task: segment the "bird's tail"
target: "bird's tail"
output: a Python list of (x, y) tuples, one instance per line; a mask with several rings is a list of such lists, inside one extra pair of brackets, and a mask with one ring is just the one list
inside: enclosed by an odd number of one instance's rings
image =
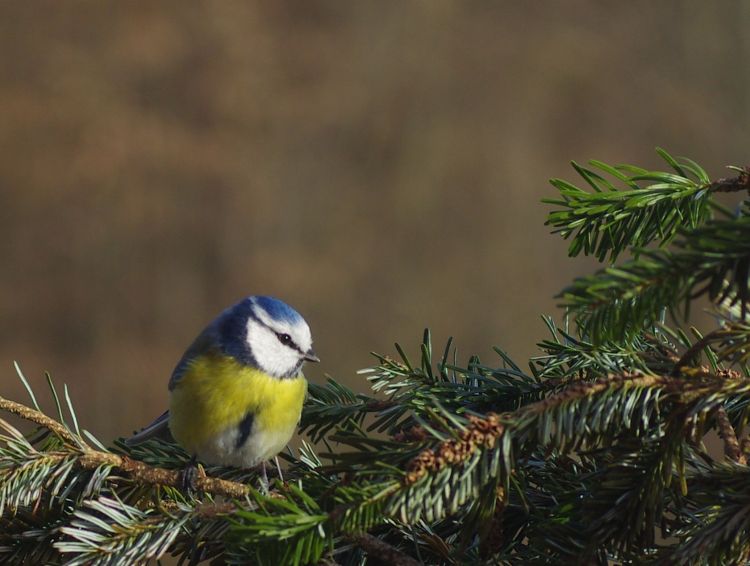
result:
[(124, 441), (128, 445), (136, 445), (152, 438), (156, 438), (170, 442), (175, 442), (168, 427), (169, 417), (169, 411), (165, 411), (164, 413), (147, 426), (129, 438)]

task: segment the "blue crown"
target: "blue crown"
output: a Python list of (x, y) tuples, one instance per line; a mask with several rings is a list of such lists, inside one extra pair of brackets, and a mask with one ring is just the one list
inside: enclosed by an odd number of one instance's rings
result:
[(268, 313), (269, 316), (275, 320), (293, 323), (297, 323), (302, 320), (302, 316), (291, 307), (282, 301), (273, 297), (267, 296), (254, 296), (255, 303)]

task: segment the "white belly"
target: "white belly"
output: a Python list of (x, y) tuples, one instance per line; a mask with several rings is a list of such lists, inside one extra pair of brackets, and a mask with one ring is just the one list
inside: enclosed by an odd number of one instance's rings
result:
[(245, 468), (253, 467), (272, 458), (284, 449), (294, 433), (296, 425), (284, 430), (267, 431), (254, 426), (245, 443), (238, 447), (237, 442), (240, 433), (236, 425), (228, 428), (205, 443), (198, 449), (197, 454), (199, 460), (208, 464), (240, 467)]

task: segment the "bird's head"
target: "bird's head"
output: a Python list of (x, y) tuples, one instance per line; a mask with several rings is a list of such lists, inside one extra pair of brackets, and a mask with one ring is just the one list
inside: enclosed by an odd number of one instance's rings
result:
[(228, 349), (234, 356), (255, 365), (264, 372), (279, 378), (292, 377), (297, 375), (305, 361), (317, 362), (319, 361), (312, 347), (311, 333), (308, 325), (299, 313), (283, 302), (275, 298), (266, 296), (255, 296), (247, 298), (231, 309), (227, 314), (225, 329), (229, 330), (224, 336), (230, 341)]

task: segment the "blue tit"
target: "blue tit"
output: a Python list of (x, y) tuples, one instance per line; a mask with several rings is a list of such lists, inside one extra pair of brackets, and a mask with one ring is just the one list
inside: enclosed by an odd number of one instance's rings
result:
[(265, 296), (251, 296), (224, 311), (204, 329), (184, 354), (174, 369), (169, 382), (170, 408), (152, 424), (128, 440), (131, 445), (151, 437), (166, 437), (169, 433), (185, 449), (205, 464), (253, 467), (274, 457), (288, 444), (299, 422), (308, 384), (301, 371), (304, 363), (320, 361), (313, 350), (309, 326), (299, 313), (280, 300)]

